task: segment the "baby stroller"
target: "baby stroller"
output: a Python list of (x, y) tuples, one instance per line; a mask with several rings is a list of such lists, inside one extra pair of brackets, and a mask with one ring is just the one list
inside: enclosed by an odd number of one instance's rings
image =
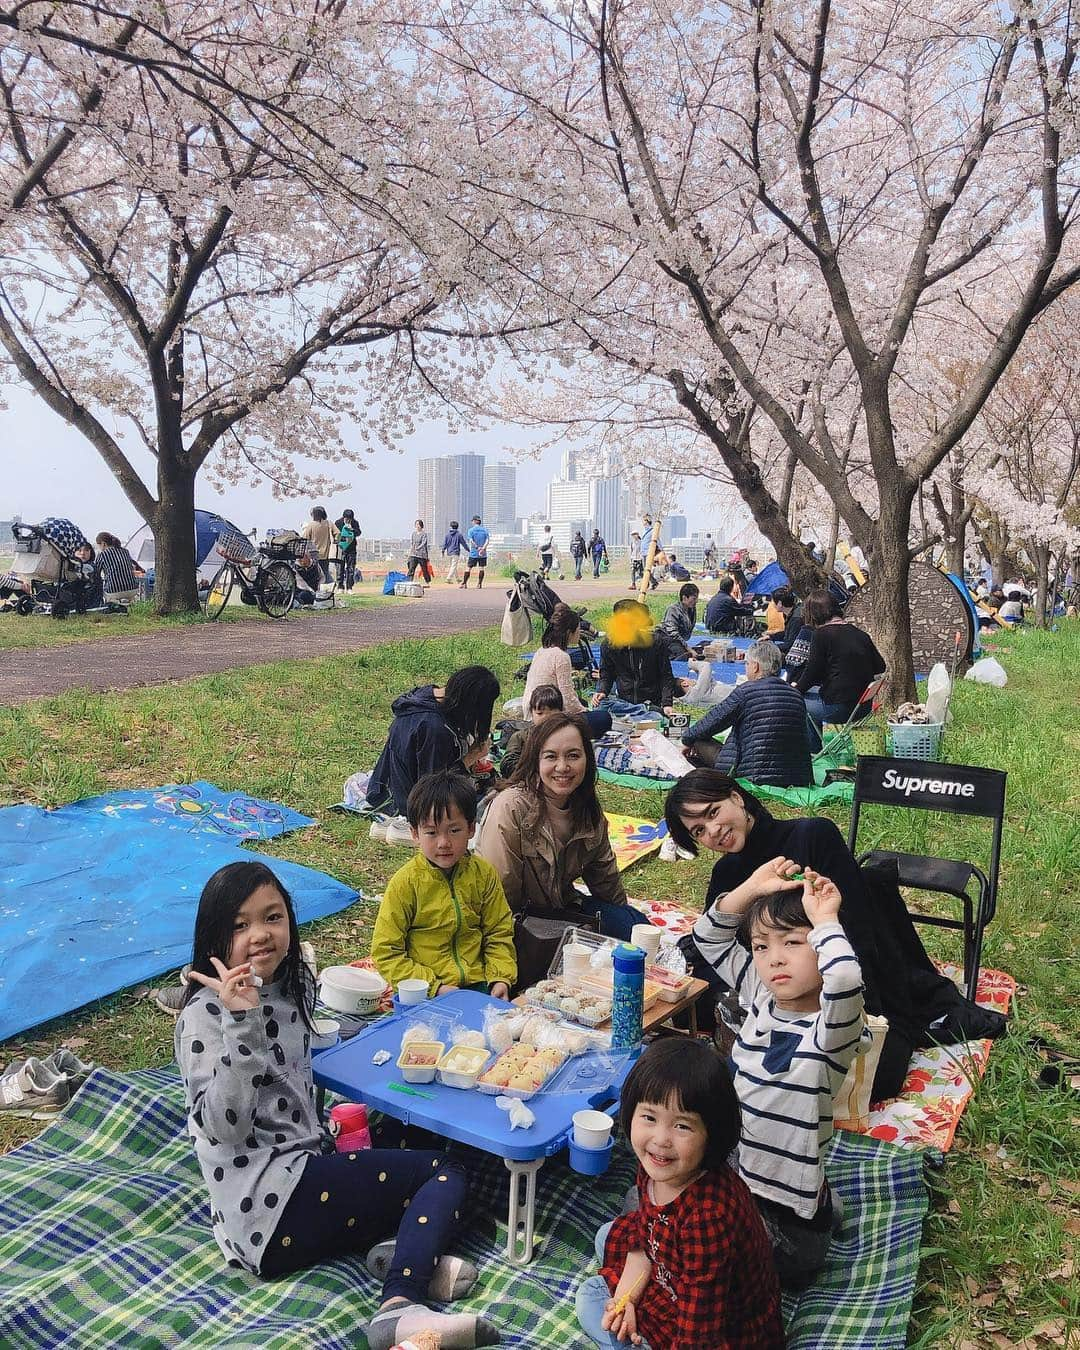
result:
[[(529, 573), (517, 570), (513, 576), (518, 597), (531, 622), (533, 616), (540, 618), (542, 627), (549, 622), (555, 606), (562, 601), (555, 591), (549, 586), (540, 572)], [(594, 627), (582, 616), (578, 649), (569, 651), (573, 668), (587, 670), (592, 666), (591, 643), (596, 634)], [(577, 607), (577, 611), (583, 615), (584, 607)]]
[(13, 527), (15, 557), (12, 568), (0, 585), (10, 606), (20, 615), (49, 614), (58, 619), (65, 618), (72, 610), (85, 613), (93, 573), (91, 565), (75, 556), (77, 549), (89, 546), (89, 541), (69, 519), (49, 517), (36, 526), (16, 522)]

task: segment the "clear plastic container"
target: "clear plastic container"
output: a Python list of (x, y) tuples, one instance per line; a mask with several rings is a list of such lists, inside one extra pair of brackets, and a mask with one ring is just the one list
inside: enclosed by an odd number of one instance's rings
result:
[(490, 1058), (489, 1052), (485, 1049), (460, 1045), (451, 1047), (439, 1060), (437, 1066), (438, 1079), (444, 1085), (461, 1089), (470, 1089), (475, 1087)]
[(403, 1047), (397, 1061), (397, 1065), (405, 1081), (411, 1083), (430, 1083), (434, 1081), (437, 1065), (445, 1050), (444, 1042), (424, 1041), (412, 1041)]

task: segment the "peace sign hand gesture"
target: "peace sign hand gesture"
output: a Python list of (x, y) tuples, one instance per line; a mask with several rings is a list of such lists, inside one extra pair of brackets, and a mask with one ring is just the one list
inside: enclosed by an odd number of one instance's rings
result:
[(216, 957), (210, 957), (211, 961), (219, 975), (218, 980), (194, 970), (189, 971), (189, 979), (197, 981), (218, 995), (223, 1007), (232, 1012), (240, 1012), (259, 1007), (259, 994), (255, 982), (259, 978), (251, 974), (251, 963), (245, 963), (230, 969)]

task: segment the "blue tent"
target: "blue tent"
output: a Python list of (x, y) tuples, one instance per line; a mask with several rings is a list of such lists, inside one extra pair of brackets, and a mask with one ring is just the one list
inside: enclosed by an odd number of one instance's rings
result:
[[(196, 508), (195, 513), (195, 563), (200, 579), (209, 581), (224, 561), (216, 548), (217, 539), (223, 532), (244, 535), (243, 531), (218, 514)], [(153, 535), (149, 525), (144, 525), (128, 541), (127, 548), (133, 559), (149, 573), (153, 571), (155, 558)]]
[(788, 577), (778, 562), (774, 561), (766, 565), (748, 584), (745, 591), (745, 595), (769, 595), (773, 590), (790, 584)]

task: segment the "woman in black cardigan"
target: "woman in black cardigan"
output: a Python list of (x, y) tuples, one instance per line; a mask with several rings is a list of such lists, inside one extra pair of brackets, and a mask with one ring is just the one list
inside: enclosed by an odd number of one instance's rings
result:
[[(780, 856), (828, 876), (841, 892), (840, 921), (861, 965), (866, 1012), (884, 1015), (890, 1023), (874, 1083), (875, 1101), (898, 1094), (914, 1047), (962, 1039), (965, 1035), (996, 1036), (1004, 1028), (1004, 1019), (969, 1004), (931, 962), (913, 926), (896, 885), (881, 877), (870, 891), (873, 878), (859, 867), (836, 825), (826, 817), (778, 819), (726, 774), (703, 767), (683, 776), (670, 791), (665, 804), (665, 821), (676, 844), (695, 854), (701, 846), (721, 855), (712, 870), (705, 906), (742, 883), (762, 864)], [(726, 988), (688, 936), (680, 944), (696, 977), (707, 979), (719, 994)]]

